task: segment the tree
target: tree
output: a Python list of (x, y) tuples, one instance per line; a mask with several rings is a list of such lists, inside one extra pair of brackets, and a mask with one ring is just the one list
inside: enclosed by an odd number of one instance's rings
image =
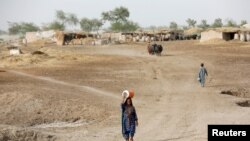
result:
[(10, 22), (8, 23), (9, 25), (9, 29), (8, 27), (9, 34), (21, 34), (23, 35), (27, 32), (32, 32), (40, 30), (38, 26), (37, 26), (33, 23), (28, 23), (24, 22), (20, 23), (14, 23)]
[(0, 30), (0, 35), (5, 34), (6, 34), (6, 31), (2, 30)]
[(183, 31), (184, 30), (188, 30), (188, 27), (184, 25), (185, 26), (182, 26)]
[(177, 23), (175, 22), (170, 22), (170, 24), (169, 28), (172, 29), (177, 29), (178, 27)]
[(207, 25), (207, 20), (201, 20), (200, 26), (199, 24), (198, 27), (205, 29), (209, 27), (208, 23)]
[(101, 27), (103, 26), (103, 22), (100, 20), (96, 19), (92, 19), (93, 29), (91, 30), (96, 31), (98, 32)]
[(104, 21), (108, 21), (112, 23), (123, 22), (127, 21), (128, 18), (130, 14), (128, 9), (124, 7), (120, 6), (122, 7), (115, 8), (114, 10), (105, 12), (102, 13), (102, 18)]
[(227, 24), (225, 25), (228, 27), (236, 27), (237, 25), (237, 24), (234, 20), (230, 19), (226, 20)]
[(97, 31), (98, 33), (98, 31), (103, 24), (101, 20), (96, 19), (92, 19), (84, 18), (82, 20), (81, 18), (80, 25), (82, 30), (89, 32), (93, 31)]
[(57, 20), (63, 22), (61, 23), (65, 24), (67, 19), (66, 14), (65, 12), (61, 10), (57, 10), (56, 12), (56, 16)]
[(64, 24), (61, 23), (57, 21), (54, 21), (52, 22), (47, 25), (43, 26), (43, 30), (57, 30), (64, 31), (65, 29), (65, 28)]
[(87, 18), (83, 18), (82, 20), (81, 18), (80, 25), (81, 29), (88, 32), (92, 31), (93, 27), (92, 22), (91, 20)]
[(196, 23), (196, 21), (192, 19), (188, 18), (186, 21), (188, 25), (189, 28), (194, 27), (195, 27)]
[(241, 20), (240, 26), (242, 26), (248, 23), (247, 22), (246, 20), (245, 20)]
[(134, 31), (139, 28), (139, 25), (136, 23), (132, 21), (129, 21), (128, 19), (130, 15), (129, 10), (127, 8), (120, 6), (122, 7), (115, 8), (115, 9), (110, 11), (104, 12), (101, 14), (102, 18), (103, 21), (107, 21), (110, 22), (111, 26), (110, 29), (114, 31)]
[(222, 19), (220, 18), (216, 18), (218, 19), (215, 19), (213, 24), (212, 25), (213, 29), (214, 28), (222, 27), (223, 26)]
[(152, 25), (147, 28), (150, 30), (155, 31), (157, 28), (155, 25)]
[(125, 22), (124, 26), (124, 30), (123, 31), (127, 32), (136, 31), (140, 26), (139, 27), (138, 23), (132, 21), (128, 21), (126, 22)]
[(65, 12), (61, 10), (57, 10), (56, 13), (56, 17), (57, 21), (56, 19), (57, 23), (56, 21), (57, 25), (58, 23), (62, 26), (60, 27), (64, 26), (65, 29), (66, 24), (76, 26), (79, 22), (79, 21), (76, 15), (72, 13), (65, 13)]
[(139, 27), (140, 26), (136, 23), (131, 21), (128, 21), (124, 22), (118, 22), (112, 23), (110, 28), (112, 31), (116, 31), (129, 32), (137, 30)]
[(69, 13), (66, 19), (66, 21), (69, 25), (73, 25), (76, 26), (77, 25), (79, 21), (76, 15), (71, 13)]

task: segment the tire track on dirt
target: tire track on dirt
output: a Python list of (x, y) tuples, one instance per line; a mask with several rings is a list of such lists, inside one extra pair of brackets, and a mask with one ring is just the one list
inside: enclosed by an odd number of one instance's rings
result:
[(85, 92), (89, 94), (93, 94), (101, 96), (105, 96), (116, 99), (120, 99), (120, 96), (115, 95), (114, 93), (105, 91), (92, 87), (79, 85), (66, 82), (54, 79), (48, 77), (32, 75), (33, 74), (28, 74), (26, 73), (13, 70), (8, 70), (7, 72), (17, 75), (27, 77), (34, 79), (35, 79), (48, 82), (51, 83), (52, 83), (65, 86), (70, 87), (78, 88), (80, 90)]

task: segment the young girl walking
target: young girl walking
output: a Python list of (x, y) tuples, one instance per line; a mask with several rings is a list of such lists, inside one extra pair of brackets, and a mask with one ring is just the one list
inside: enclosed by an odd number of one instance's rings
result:
[(122, 103), (121, 102), (122, 116), (122, 132), (123, 136), (126, 141), (133, 141), (133, 138), (136, 130), (136, 126), (138, 126), (138, 120), (135, 108), (133, 105), (132, 100), (130, 97), (126, 98), (126, 96), (123, 96)]

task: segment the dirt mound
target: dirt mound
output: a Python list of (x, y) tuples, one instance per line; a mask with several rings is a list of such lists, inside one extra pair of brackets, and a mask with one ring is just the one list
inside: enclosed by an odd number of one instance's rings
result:
[(47, 55), (47, 54), (41, 51), (35, 51), (30, 54), (34, 55)]
[(238, 89), (225, 90), (221, 91), (220, 95), (221, 94), (223, 94), (239, 97), (247, 97), (248, 95), (248, 90), (247, 90), (243, 88), (236, 88)]
[(250, 107), (250, 100), (245, 100), (247, 101), (237, 102), (237, 106), (238, 105), (242, 107)]
[(56, 140), (56, 137), (52, 135), (44, 134), (43, 134), (39, 132), (34, 131), (25, 129), (3, 129), (1, 130), (0, 131), (0, 140), (3, 141), (18, 141), (16, 140), (21, 141), (42, 141), (40, 140), (47, 141), (52, 141)]

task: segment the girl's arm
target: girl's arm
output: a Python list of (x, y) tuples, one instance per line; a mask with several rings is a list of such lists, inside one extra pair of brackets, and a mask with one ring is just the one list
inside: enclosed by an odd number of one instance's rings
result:
[(126, 101), (126, 97), (122, 97), (121, 106), (122, 112), (124, 112), (125, 105), (124, 107), (124, 105)]
[(124, 104), (126, 101), (126, 97), (124, 97), (126, 96), (122, 97), (122, 101), (121, 104)]
[(137, 127), (139, 125), (138, 120), (137, 114), (135, 108), (134, 110), (135, 114), (134, 112), (135, 116), (135, 123)]

